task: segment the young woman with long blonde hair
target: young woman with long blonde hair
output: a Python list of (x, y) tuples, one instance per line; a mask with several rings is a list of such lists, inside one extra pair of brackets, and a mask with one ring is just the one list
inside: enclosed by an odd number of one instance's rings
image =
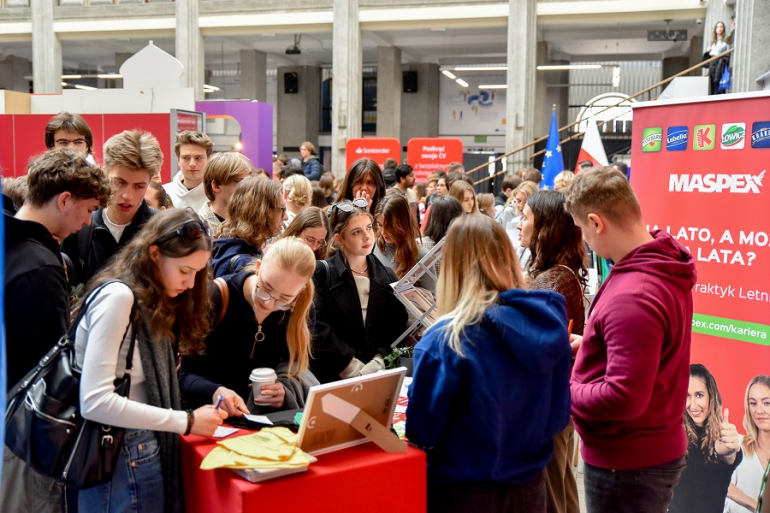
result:
[(311, 205), (313, 193), (311, 182), (304, 176), (299, 174), (295, 174), (286, 179), (283, 183), (284, 197), (287, 210), (288, 219), (284, 223), (284, 228), (293, 220), (293, 218)]
[[(310, 334), (314, 321), (310, 314), (314, 293), (312, 278), (315, 267), (315, 257), (305, 242), (295, 237), (286, 237), (273, 243), (261, 261), (255, 261), (241, 272), (224, 277), (229, 299), (224, 313), (222, 295), (218, 286), (210, 286), (215, 319), (220, 319), (206, 339), (203, 353), (183, 356), (180, 369), (180, 380), (183, 398), (193, 406), (210, 403), (220, 395), (224, 396), (223, 407), (230, 415), (238, 416), (256, 410), (254, 399), (258, 400), (260, 405), (276, 409), (304, 407), (304, 397), (296, 395), (288, 379), (307, 370), (310, 358)], [(261, 390), (252, 390), (253, 397), (249, 399), (249, 374), (254, 368), (271, 368), (278, 372), (278, 383), (263, 386)]]
[(428, 512), (463, 512), (467, 511), (541, 513), (546, 511), (546, 491), (543, 472), (553, 452), (553, 437), (566, 426), (570, 413), (569, 371), (571, 350), (568, 338), (564, 297), (552, 291), (526, 291), (517, 260), (503, 228), (488, 216), (467, 215), (459, 218), (451, 226), (445, 241), (437, 296), (438, 322), (430, 328), (415, 349), (414, 377), (409, 392), (406, 433), (411, 442), (428, 449)]

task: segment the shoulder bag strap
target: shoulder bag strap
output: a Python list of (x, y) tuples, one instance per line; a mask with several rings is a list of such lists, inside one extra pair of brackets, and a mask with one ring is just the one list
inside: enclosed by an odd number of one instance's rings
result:
[(229, 288), (227, 284), (224, 279), (220, 277), (215, 279), (214, 282), (219, 289), (221, 298), (221, 310), (218, 318), (216, 324), (217, 325), (222, 321), (226, 313), (228, 307), (229, 301)]

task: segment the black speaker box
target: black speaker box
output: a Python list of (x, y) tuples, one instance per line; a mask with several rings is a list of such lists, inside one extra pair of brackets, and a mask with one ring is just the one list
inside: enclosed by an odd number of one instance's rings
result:
[(418, 91), (417, 76), (417, 71), (403, 71), (403, 93), (415, 93)]
[(287, 94), (298, 94), (298, 74), (295, 72), (285, 72), (284, 75), (284, 92)]

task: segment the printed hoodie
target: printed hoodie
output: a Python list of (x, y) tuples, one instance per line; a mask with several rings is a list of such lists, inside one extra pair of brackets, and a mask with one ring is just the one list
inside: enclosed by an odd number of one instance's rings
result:
[(691, 329), (693, 312), (692, 289), (697, 277), (693, 257), (685, 248), (666, 232), (658, 230), (652, 233), (654, 240), (633, 250), (615, 265), (593, 302), (586, 325), (583, 341), (577, 355), (571, 382), (572, 412), (576, 429), (583, 440), (582, 454), (587, 463), (601, 468), (618, 470), (649, 467), (673, 461), (686, 453), (687, 441), (683, 421), (689, 376)]
[(184, 177), (181, 170), (180, 170), (169, 183), (163, 185), (163, 187), (172, 200), (174, 207), (179, 208), (192, 208), (194, 212), (198, 212), (208, 200), (205, 194), (203, 182), (192, 189), (188, 189), (182, 181)]
[(571, 352), (568, 341), (565, 300), (560, 294), (550, 291), (529, 291), (514, 289), (501, 293), (498, 303), (487, 309), (480, 323), (466, 327), (462, 337), (463, 358), (448, 346), (444, 319), (433, 326), (416, 346), (413, 380), (409, 390), (406, 433), (410, 441), (427, 449), (429, 478), (432, 483), (473, 482), (496, 482), (520, 484), (530, 481), (544, 470), (553, 454), (552, 437), (566, 426), (569, 416), (569, 371)]
[(262, 251), (258, 249), (239, 238), (222, 238), (220, 239), (215, 239), (212, 257), (213, 270), (215, 278), (220, 277), (238, 272), (255, 258), (262, 258)]

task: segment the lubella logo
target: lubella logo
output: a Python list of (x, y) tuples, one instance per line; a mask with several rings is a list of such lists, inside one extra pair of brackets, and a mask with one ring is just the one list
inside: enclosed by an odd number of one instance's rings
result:
[(667, 151), (684, 151), (687, 149), (688, 137), (688, 126), (673, 126), (668, 128), (667, 132), (666, 145)]
[(708, 150), (713, 150), (715, 146), (716, 132), (716, 125), (713, 124), (709, 125), (696, 125), (693, 130), (694, 134), (693, 141), (693, 150), (699, 151)]
[(745, 145), (746, 127), (746, 123), (727, 123), (722, 125), (720, 149), (725, 150), (732, 150), (743, 149)]
[(662, 147), (663, 134), (662, 127), (654, 127), (652, 128), (647, 128), (643, 130), (642, 151), (645, 152), (660, 152)]

